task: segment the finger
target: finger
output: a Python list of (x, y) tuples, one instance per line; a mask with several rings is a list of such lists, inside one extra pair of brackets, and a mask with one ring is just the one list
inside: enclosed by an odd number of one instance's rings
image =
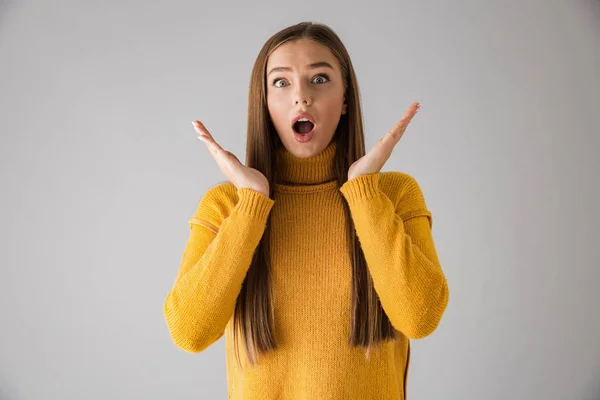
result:
[(213, 157), (214, 159), (218, 161), (220, 156), (222, 152), (222, 148), (217, 144), (213, 141), (208, 140), (208, 139), (205, 134), (201, 133), (203, 134), (199, 134), (198, 138), (203, 141)]
[(226, 173), (227, 170), (232, 170), (235, 163), (240, 161), (230, 152), (225, 150), (213, 141), (205, 141), (206, 145), (222, 172)]
[(201, 122), (196, 120), (192, 120), (191, 122), (194, 129), (198, 134), (208, 133), (207, 129), (206, 128)]
[(194, 128), (198, 134), (200, 139), (204, 141), (207, 141), (211, 139), (214, 141), (211, 134), (210, 133), (203, 124), (199, 121), (192, 121), (192, 124)]
[(203, 124), (199, 121), (191, 121), (197, 131), (201, 140), (206, 144), (209, 150), (221, 168), (225, 166), (226, 168), (230, 169), (233, 167), (232, 162), (236, 162), (242, 164), (238, 157), (231, 152), (222, 148), (214, 139), (210, 133)]
[(214, 141), (214, 139), (208, 130), (203, 124), (201, 121), (194, 121), (192, 122), (197, 132), (202, 136), (204, 136), (213, 141)]
[(209, 148), (209, 149), (216, 150), (216, 154), (221, 151), (224, 151), (222, 147), (216, 142), (210, 133), (203, 124), (199, 121), (191, 121), (194, 127), (198, 133), (201, 140), (205, 142)]
[(414, 102), (407, 110), (401, 119), (383, 138), (385, 143), (395, 145), (400, 140), (404, 133), (407, 127), (420, 108), (420, 103)]
[(216, 160), (219, 165), (221, 169), (226, 168), (230, 170), (234, 168), (234, 163), (241, 164), (241, 163), (237, 156), (230, 151), (224, 149), (217, 143), (213, 140), (208, 140), (208, 139), (204, 141), (215, 160)]
[(409, 107), (401, 119), (394, 127), (392, 130), (397, 132), (401, 131), (406, 128), (418, 111), (420, 109), (420, 105), (417, 101)]

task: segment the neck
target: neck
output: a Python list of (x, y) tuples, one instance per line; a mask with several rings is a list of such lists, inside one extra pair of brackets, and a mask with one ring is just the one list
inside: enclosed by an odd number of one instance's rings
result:
[(281, 144), (276, 150), (276, 177), (275, 179), (277, 183), (305, 185), (318, 184), (334, 180), (336, 179), (335, 168), (336, 143), (334, 139), (325, 149), (315, 156), (304, 158), (297, 157), (291, 153)]

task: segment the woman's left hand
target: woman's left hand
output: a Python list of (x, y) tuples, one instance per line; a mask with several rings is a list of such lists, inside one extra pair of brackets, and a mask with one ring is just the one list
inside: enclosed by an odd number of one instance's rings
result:
[(348, 181), (361, 175), (370, 174), (379, 172), (391, 155), (393, 150), (403, 135), (408, 125), (416, 114), (420, 107), (419, 103), (415, 101), (408, 109), (400, 121), (383, 137), (375, 144), (371, 150), (362, 157), (354, 162), (350, 167), (348, 171)]

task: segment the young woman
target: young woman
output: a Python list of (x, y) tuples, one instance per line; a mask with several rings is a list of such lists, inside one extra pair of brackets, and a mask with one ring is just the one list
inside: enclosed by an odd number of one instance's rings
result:
[(450, 299), (447, 281), (439, 263), (431, 233), (432, 217), (416, 179), (403, 172), (380, 172), (420, 105), (413, 103), (399, 122), (365, 154), (365, 148), (358, 85), (349, 54), (337, 35), (327, 25), (303, 22), (276, 33), (264, 44), (255, 63), (250, 84), (245, 166), (230, 152), (222, 148), (199, 120), (192, 123), (228, 181), (207, 190), (190, 221), (190, 235), (175, 282), (164, 303), (164, 315), (174, 344), (189, 352), (201, 352), (225, 334), (226, 340), (228, 390), (230, 399), (333, 399), (404, 399), (410, 356), (410, 339), (420, 339), (432, 333), (438, 325)]

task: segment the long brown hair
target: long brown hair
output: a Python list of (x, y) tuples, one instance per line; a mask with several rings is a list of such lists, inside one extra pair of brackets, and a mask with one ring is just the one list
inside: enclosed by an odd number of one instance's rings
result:
[[(312, 22), (301, 22), (275, 33), (262, 47), (253, 67), (249, 89), (246, 158), (246, 165), (262, 172), (270, 182), (270, 195), (272, 199), (275, 175), (275, 149), (282, 143), (269, 117), (266, 94), (266, 68), (269, 55), (280, 45), (297, 40), (311, 40), (328, 47), (340, 63), (344, 85), (348, 112), (342, 115), (333, 139), (337, 141), (335, 159), (335, 169), (339, 186), (346, 182), (348, 169), (351, 164), (365, 154), (365, 150), (362, 117), (357, 79), (347, 50), (335, 32), (326, 25)], [(273, 317), (269, 257), (270, 217), (264, 233), (256, 250), (236, 303), (234, 315), (234, 335), (235, 349), (239, 366), (238, 334), (242, 335), (250, 364), (255, 366), (261, 354), (277, 348), (273, 332)], [(372, 344), (397, 337), (396, 332), (383, 309), (377, 294), (355, 231), (348, 204), (343, 201), (348, 228), (346, 233), (353, 267), (351, 335), (348, 339), (349, 345), (365, 347), (367, 359)]]

